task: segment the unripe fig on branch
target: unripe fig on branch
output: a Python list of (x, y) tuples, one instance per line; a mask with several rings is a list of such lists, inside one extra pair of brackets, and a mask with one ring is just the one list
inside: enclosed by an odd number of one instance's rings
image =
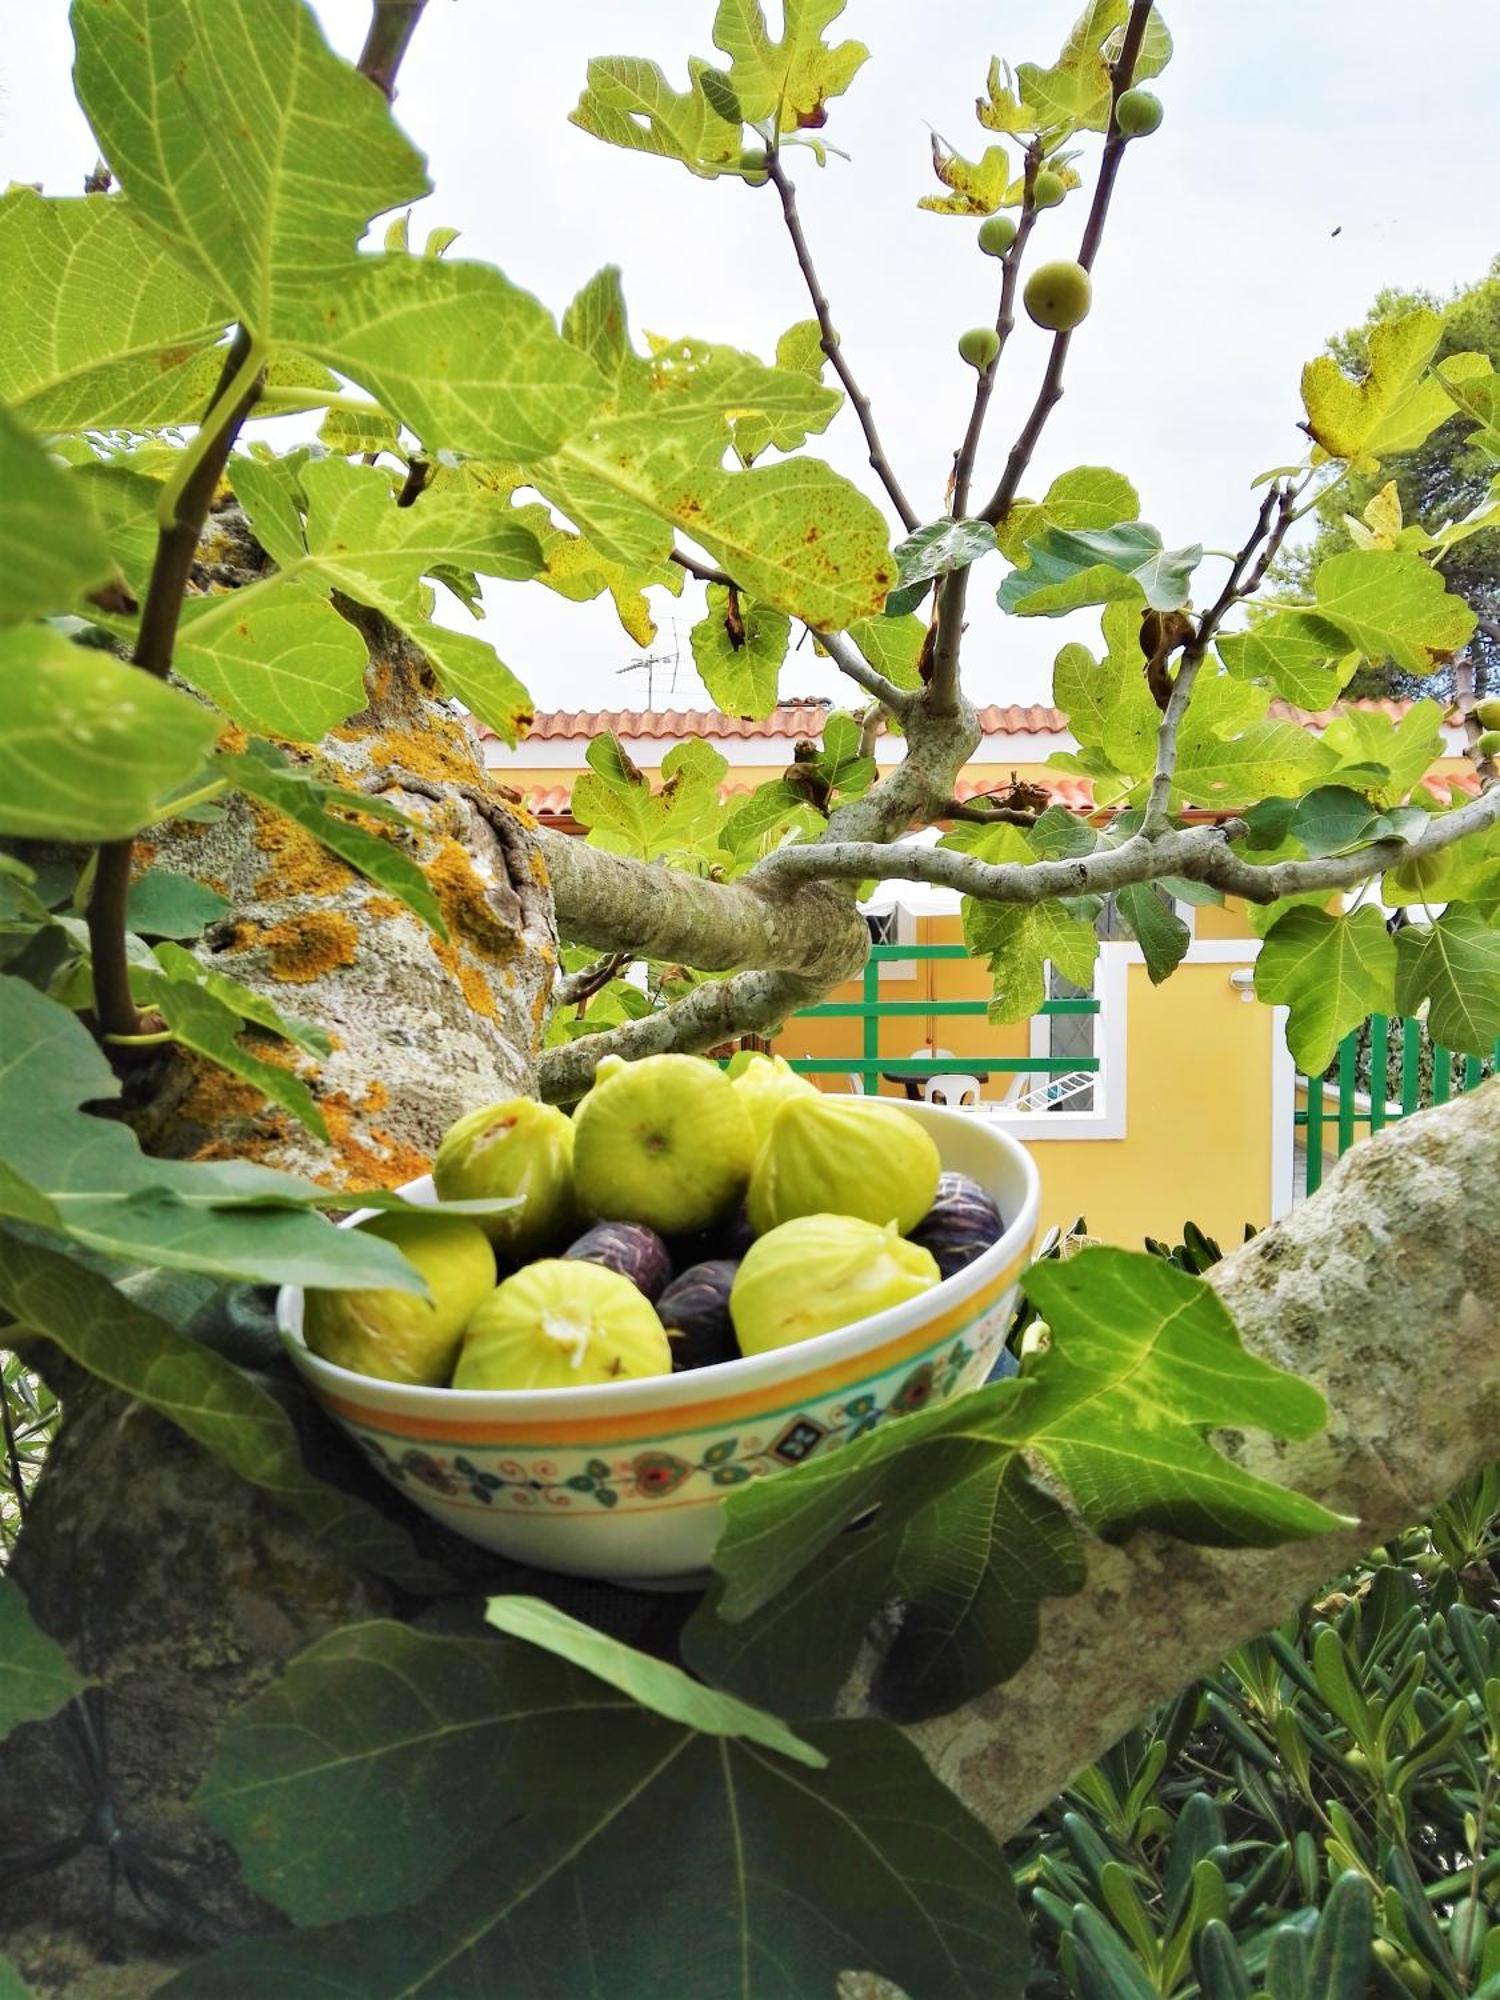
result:
[(1028, 314), (1037, 325), (1054, 332), (1070, 331), (1083, 321), (1090, 309), (1092, 290), (1089, 274), (1080, 264), (1067, 260), (1057, 260), (1037, 267), (1026, 282), (1023, 301)]
[(1066, 184), (1059, 174), (1044, 168), (1037, 173), (1033, 184), (1032, 197), (1033, 207), (1038, 210), (1052, 207), (1061, 203), (1067, 191)]
[(1001, 213), (987, 217), (981, 224), (978, 233), (979, 247), (986, 255), (1003, 256), (1015, 239), (1018, 225), (1010, 215)]
[(1151, 91), (1141, 88), (1133, 88), (1121, 94), (1115, 108), (1116, 122), (1119, 131), (1127, 138), (1136, 138), (1151, 134), (1160, 126), (1163, 116), (1163, 107), (1159, 98)]
[(965, 331), (959, 338), (958, 349), (961, 358), (981, 374), (987, 373), (994, 363), (1000, 351), (999, 335), (993, 327), (975, 327)]

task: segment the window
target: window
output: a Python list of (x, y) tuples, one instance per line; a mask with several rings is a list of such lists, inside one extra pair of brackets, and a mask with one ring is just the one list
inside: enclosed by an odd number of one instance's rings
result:
[[(883, 910), (865, 912), (865, 920), (872, 945), (908, 945), (917, 943), (915, 914), (899, 903)], [(918, 973), (915, 960), (881, 960), (876, 968), (879, 981), (914, 981)]]

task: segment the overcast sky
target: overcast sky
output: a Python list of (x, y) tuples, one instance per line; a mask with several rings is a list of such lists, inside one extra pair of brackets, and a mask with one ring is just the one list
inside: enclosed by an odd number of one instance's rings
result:
[[(1299, 454), (1298, 368), (1388, 284), (1445, 290), (1481, 276), (1500, 244), (1500, 22), (1489, 0), (1200, 0), (1166, 9), (1178, 52), (1157, 88), (1167, 107), (1162, 130), (1129, 150), (1096, 275), (1094, 311), (1071, 353), (1067, 391), (1035, 461), (1032, 491), (1075, 463), (1107, 463), (1130, 475), (1166, 541), (1233, 547), (1253, 519), (1252, 475)], [(777, 333), (809, 312), (771, 190), (696, 180), (678, 165), (609, 149), (566, 123), (591, 53), (651, 55), (680, 84), (689, 53), (711, 57), (712, 0), (581, 0), (520, 10), (493, 0), (432, 0), (401, 78), (399, 116), (429, 155), (436, 192), (414, 219), (462, 229), (455, 254), (490, 259), (557, 311), (597, 265), (620, 262), (635, 328), (725, 341), (769, 355)], [(1068, 0), (852, 0), (838, 28), (867, 42), (873, 54), (825, 133), (852, 161), (797, 159), (800, 204), (847, 352), (875, 407), (892, 459), (923, 518), (936, 515), (973, 384), (953, 345), (963, 327), (992, 318), (999, 266), (977, 253), (972, 223), (917, 212), (915, 198), (935, 188), (926, 156), (928, 123), (972, 158), (987, 139), (972, 114), (990, 55), (1050, 62), (1076, 9)], [(77, 192), (94, 152), (69, 88), (70, 43), (63, 0), (0, 0), (0, 178), (43, 182), (49, 192)], [(640, 656), (605, 604), (575, 607), (534, 586), (491, 586), (486, 632), (543, 707), (646, 706), (646, 676), (620, 672)], [(1004, 564), (992, 557), (971, 591), (970, 690), (982, 701), (1047, 699), (1052, 656), (1066, 637), (1091, 637), (1088, 621), (1005, 621), (992, 604)], [(986, 491), (1033, 395), (1046, 337), (1023, 320), (1005, 361), (977, 486)], [(686, 636), (696, 613), (691, 592), (678, 602), (660, 592), (658, 653), (681, 658), (654, 669), (655, 705), (702, 703)], [(1084, 211), (1078, 195), (1042, 219), (1035, 241), (1050, 254), (1074, 255)], [(368, 0), (317, 0), (334, 45), (357, 54)], [(839, 676), (804, 650), (784, 670), (783, 692), (841, 693)], [(858, 429), (846, 411), (817, 448), (851, 475), (864, 471)]]

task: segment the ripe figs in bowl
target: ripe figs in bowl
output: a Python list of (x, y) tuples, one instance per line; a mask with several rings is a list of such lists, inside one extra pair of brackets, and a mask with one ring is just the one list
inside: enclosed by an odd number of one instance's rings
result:
[(456, 1121), (444, 1134), (433, 1162), (433, 1181), (442, 1201), (509, 1196), (514, 1204), (481, 1223), (500, 1255), (514, 1265), (551, 1253), (575, 1225), (576, 1209), (572, 1180), (573, 1125), (564, 1112), (529, 1098), (515, 1098), (484, 1107)]
[(933, 1202), (942, 1166), (938, 1148), (926, 1129), (902, 1107), (883, 1100), (815, 1094), (786, 1101), (777, 1112), (755, 1163), (747, 1200), (750, 1220), (759, 1237), (796, 1217), (823, 1214), (851, 1217), (882, 1227), (892, 1222), (903, 1235), (919, 1222)]
[(672, 1277), (672, 1260), (666, 1245), (657, 1231), (636, 1222), (597, 1223), (562, 1252), (564, 1260), (583, 1261), (606, 1268), (627, 1278), (648, 1301), (656, 1301)]
[(671, 1357), (664, 1331), (651, 1304), (630, 1281), (617, 1272), (580, 1260), (542, 1259), (501, 1282), (476, 1309), (466, 1326), (452, 1381), (455, 1390), (555, 1390), (659, 1375), (670, 1371)]
[(739, 1265), (735, 1259), (710, 1259), (689, 1267), (668, 1285), (657, 1302), (657, 1310), (668, 1337), (675, 1369), (693, 1369), (731, 1360), (738, 1354), (730, 1311), (730, 1295)]
[[(989, 1122), (943, 1106), (882, 1106), (919, 1127), (936, 1143), (943, 1170), (968, 1175), (995, 1198), (1008, 1225), (1002, 1237), (951, 1278), (837, 1330), (713, 1365), (558, 1389), (496, 1390), (417, 1386), (373, 1379), (311, 1353), (302, 1335), (304, 1296), (299, 1288), (283, 1287), (276, 1308), (288, 1356), (325, 1410), (401, 1495), (463, 1537), (539, 1568), (642, 1585), (700, 1586), (723, 1523), (723, 1501), (740, 1486), (834, 1452), (872, 1427), (979, 1385), (994, 1368), (1038, 1221), (1040, 1183), (1025, 1146)], [(430, 1180), (401, 1190), (414, 1204), (433, 1200)]]
[(574, 1111), (574, 1186), (584, 1210), (595, 1219), (642, 1222), (666, 1235), (688, 1234), (708, 1227), (732, 1210), (744, 1193), (755, 1151), (754, 1131), (736, 1088), (715, 1064), (691, 1055), (661, 1054), (630, 1062), (608, 1055), (599, 1062), (594, 1084)]
[(466, 1322), (496, 1282), (494, 1254), (483, 1230), (470, 1219), (392, 1211), (370, 1217), (359, 1226), (399, 1249), (428, 1285), (428, 1298), (398, 1290), (309, 1291), (302, 1323), (308, 1350), (340, 1368), (386, 1381), (434, 1386), (447, 1382)]
[(933, 1204), (917, 1226), (909, 1232), (910, 1240), (930, 1250), (944, 1279), (951, 1278), (1003, 1235), (1004, 1222), (995, 1199), (973, 1177), (947, 1171), (941, 1175)]

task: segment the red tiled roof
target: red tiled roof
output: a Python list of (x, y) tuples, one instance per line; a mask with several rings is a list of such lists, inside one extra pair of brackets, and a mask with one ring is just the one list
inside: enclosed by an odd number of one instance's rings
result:
[[(831, 703), (819, 697), (784, 701), (764, 720), (756, 721), (710, 711), (683, 709), (628, 711), (543, 711), (535, 715), (528, 740), (586, 741), (607, 731), (626, 739), (682, 740), (690, 737), (745, 740), (811, 738), (818, 736)], [(1061, 710), (1045, 704), (986, 705), (977, 711), (985, 735), (1067, 734), (1066, 720)], [(1307, 711), (1279, 699), (1271, 702), (1271, 715), (1322, 728), (1337, 710)], [(1370, 699), (1338, 704), (1340, 708), (1349, 707), (1381, 712), (1397, 722), (1413, 705), (1405, 700)], [(482, 724), (476, 726), (481, 739), (494, 733)]]

